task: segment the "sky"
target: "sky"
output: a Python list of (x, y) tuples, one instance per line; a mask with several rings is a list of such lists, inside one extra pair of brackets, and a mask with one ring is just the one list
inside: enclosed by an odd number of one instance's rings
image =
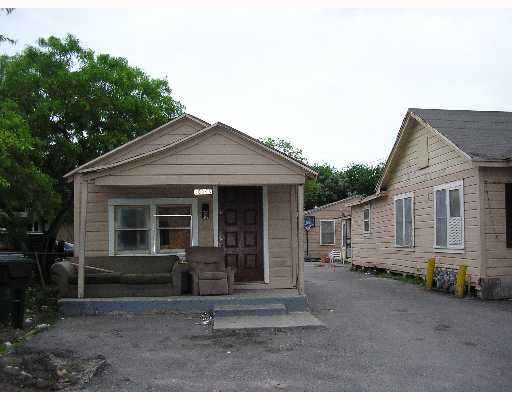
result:
[(74, 35), (86, 46), (97, 52), (121, 56), (156, 78), (167, 77), (173, 92), (173, 97), (184, 104), (187, 112), (211, 122), (221, 121), (256, 138), (269, 137), (287, 139), (302, 150), (310, 163), (327, 163), (341, 169), (353, 163), (374, 163), (386, 161), (408, 107), (512, 111), (512, 10), (330, 9), (208, 9), (204, 8), (170, 9), (17, 9), (10, 15), (0, 15), (0, 32), (17, 40), (17, 45), (0, 44), (0, 53), (14, 54), (41, 37)]

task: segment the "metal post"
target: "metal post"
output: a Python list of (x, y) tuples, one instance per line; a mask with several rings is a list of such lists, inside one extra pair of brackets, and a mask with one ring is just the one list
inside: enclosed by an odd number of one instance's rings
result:
[(435, 258), (432, 258), (427, 261), (426, 274), (425, 284), (427, 290), (431, 290), (433, 286), (433, 279), (435, 267)]
[(467, 270), (467, 266), (463, 265), (460, 265), (456, 276), (455, 295), (460, 298), (463, 298), (465, 294), (465, 279)]

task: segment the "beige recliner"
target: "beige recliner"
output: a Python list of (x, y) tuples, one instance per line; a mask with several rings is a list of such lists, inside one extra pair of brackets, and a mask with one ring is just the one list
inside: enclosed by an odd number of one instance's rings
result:
[(233, 293), (234, 274), (234, 270), (226, 267), (224, 257), (224, 249), (215, 247), (192, 247), (186, 250), (186, 258), (190, 268), (190, 273), (192, 277), (192, 295), (224, 295)]

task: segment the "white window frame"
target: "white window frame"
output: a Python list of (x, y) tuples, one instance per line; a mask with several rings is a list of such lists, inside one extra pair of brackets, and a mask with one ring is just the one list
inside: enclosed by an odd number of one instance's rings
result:
[[(363, 208), (362, 216), (363, 218), (363, 233), (368, 234), (371, 232), (371, 206), (369, 205)], [(368, 210), (368, 230), (365, 230), (365, 223), (366, 221), (364, 217), (365, 210)]]
[[(333, 219), (322, 219), (324, 220), (320, 220), (320, 245), (330, 246), (334, 246), (336, 243), (336, 221)], [(333, 224), (333, 242), (331, 243), (323, 243), (322, 236), (322, 222), (332, 222)]]
[(347, 219), (342, 219), (341, 222), (341, 248), (346, 247), (345, 239), (344, 234), (344, 230), (348, 229), (347, 226)]
[[(433, 208), (434, 230), (434, 235), (433, 248), (439, 251), (452, 251), (450, 250), (459, 251), (464, 250), (465, 242), (464, 232), (465, 228), (464, 205), (464, 189), (463, 180), (458, 180), (460, 181), (455, 181), (444, 184), (438, 185), (433, 188)], [(448, 228), (449, 225), (447, 221), (447, 243), (446, 247), (436, 245), (437, 222), (436, 197), (436, 192), (444, 189), (447, 191), (446, 200), (446, 211), (447, 219), (448, 221), (450, 217), (449, 202), (449, 189), (459, 189), (460, 196), (460, 200), (461, 226), (461, 232), (462, 244), (458, 246), (449, 245), (448, 240), (449, 235)]]
[[(157, 255), (167, 255), (171, 254), (180, 255), (184, 255), (183, 251), (174, 251), (157, 252), (157, 246), (156, 242), (157, 234), (157, 219), (156, 214), (157, 206), (162, 205), (190, 205), (192, 212), (192, 230), (191, 241), (192, 246), (198, 246), (198, 198), (148, 198), (144, 199), (138, 198), (115, 198), (117, 199), (108, 199), (109, 256), (134, 255), (138, 256)], [(150, 251), (138, 252), (140, 251), (118, 252), (115, 251), (115, 206), (138, 206), (136, 205), (150, 206), (150, 212), (149, 220), (150, 226)]]
[[(394, 216), (394, 221), (393, 225), (395, 229), (394, 230), (394, 246), (398, 248), (415, 248), (415, 221), (414, 196), (414, 192), (402, 193), (404, 194), (395, 195), (393, 200)], [(396, 201), (402, 199), (406, 199), (411, 198), (411, 208), (412, 228), (411, 237), (412, 241), (411, 245), (401, 245), (397, 244), (396, 231)], [(405, 236), (405, 207), (403, 207), (402, 210), (403, 215), (402, 216), (403, 227), (402, 231)]]

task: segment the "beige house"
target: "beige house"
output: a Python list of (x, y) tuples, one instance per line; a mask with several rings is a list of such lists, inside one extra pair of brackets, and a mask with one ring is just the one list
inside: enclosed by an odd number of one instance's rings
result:
[[(186, 114), (77, 168), (65, 176), (74, 183), (74, 224), (75, 250), (81, 270), (88, 257), (113, 257), (124, 255), (152, 256), (174, 254), (183, 256), (188, 246), (212, 246), (225, 248), (226, 263), (236, 269), (236, 287), (247, 289), (297, 288), (301, 293), (303, 286), (303, 185), (307, 177), (315, 178), (316, 173), (308, 167), (264, 145), (255, 139), (220, 122), (210, 124), (191, 115)], [(79, 279), (79, 298), (84, 296), (83, 285)]]
[(313, 208), (304, 212), (305, 222), (305, 226), (311, 221), (310, 227), (306, 227), (304, 238), (305, 257), (313, 259), (318, 259), (323, 256), (327, 256), (330, 251), (334, 249), (344, 251), (346, 258), (350, 259), (351, 255), (351, 206), (362, 199), (358, 196), (354, 196), (348, 198)]
[(484, 298), (512, 297), (512, 113), (409, 109), (401, 127), (375, 194), (364, 199), (352, 207), (352, 228), (353, 264), (359, 266), (373, 266), (411, 274), (423, 274), (426, 260), (434, 256), (438, 265), (467, 265), (471, 283)]

